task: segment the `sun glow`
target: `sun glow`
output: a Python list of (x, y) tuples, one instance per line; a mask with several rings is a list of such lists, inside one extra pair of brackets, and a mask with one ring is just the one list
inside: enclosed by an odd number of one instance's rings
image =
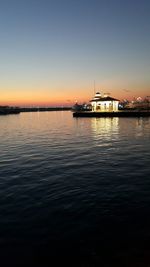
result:
[[(68, 86), (63, 85), (50, 87), (45, 89), (41, 88), (31, 88), (27, 87), (27, 89), (23, 87), (18, 88), (13, 88), (9, 89), (9, 88), (0, 89), (0, 105), (26, 106), (72, 106), (75, 102), (82, 103), (86, 102), (87, 103), (93, 98), (94, 94), (94, 88), (86, 83), (81, 85), (74, 83), (74, 86)], [(120, 100), (124, 99), (133, 100), (133, 98), (141, 97), (144, 98), (149, 95), (149, 86), (147, 85), (142, 86), (142, 84), (135, 87), (133, 85), (127, 86), (127, 83), (124, 82), (124, 86), (121, 86), (121, 83), (112, 81), (112, 84), (109, 80), (108, 82), (103, 82), (96, 85), (95, 91), (104, 92), (108, 92), (111, 96), (116, 98)]]

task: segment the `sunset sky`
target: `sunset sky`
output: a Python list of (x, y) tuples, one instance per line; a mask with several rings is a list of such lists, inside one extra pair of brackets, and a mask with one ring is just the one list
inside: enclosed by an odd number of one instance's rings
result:
[(121, 99), (125, 98), (132, 99), (139, 96), (144, 97), (150, 95), (150, 0), (0, 0), (0, 105), (51, 105), (70, 105), (76, 101), (81, 102), (90, 100), (93, 96), (94, 92), (94, 80), (96, 91), (108, 92), (114, 97)]

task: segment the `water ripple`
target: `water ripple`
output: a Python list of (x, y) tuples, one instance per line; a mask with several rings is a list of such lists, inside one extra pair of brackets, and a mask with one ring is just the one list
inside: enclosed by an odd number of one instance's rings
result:
[[(91, 118), (73, 119), (71, 112), (42, 112), (40, 113), (23, 113), (17, 116), (0, 117), (1, 126), (0, 133), (0, 195), (1, 199), (0, 212), (1, 216), (0, 225), (0, 245), (4, 245), (29, 243), (49, 246), (52, 239), (54, 243), (58, 241), (69, 250), (77, 243), (79, 248), (90, 255), (94, 252), (98, 257), (100, 249), (117, 247), (116, 251), (121, 251), (120, 244), (130, 243), (129, 248), (142, 249), (139, 240), (145, 240), (145, 236), (150, 237), (149, 226), (150, 222), (149, 215), (150, 195), (149, 163), (150, 155), (150, 120), (146, 118), (141, 119), (133, 118)], [(102, 241), (103, 246), (99, 245)]]

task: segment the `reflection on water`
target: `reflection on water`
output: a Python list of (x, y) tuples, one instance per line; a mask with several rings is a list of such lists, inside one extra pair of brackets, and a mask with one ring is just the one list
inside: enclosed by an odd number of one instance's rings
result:
[(137, 117), (136, 123), (136, 127), (135, 125), (136, 129), (135, 127), (136, 131), (136, 136), (138, 137), (139, 136), (143, 136), (145, 133), (146, 128), (149, 132), (149, 128), (150, 118), (144, 118), (146, 119), (138, 118)]
[(109, 139), (110, 138), (114, 135), (117, 136), (119, 131), (119, 118), (92, 118), (91, 122), (91, 126), (93, 133), (94, 136), (101, 136)]

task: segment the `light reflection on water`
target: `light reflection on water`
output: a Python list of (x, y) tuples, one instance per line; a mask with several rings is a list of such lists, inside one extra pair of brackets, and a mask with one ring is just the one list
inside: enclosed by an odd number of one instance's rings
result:
[(143, 242), (148, 252), (150, 251), (149, 240), (150, 233), (149, 228), (150, 220), (149, 216), (150, 194), (149, 164), (150, 154), (150, 118), (73, 118), (71, 112), (38, 112), (36, 113), (25, 113), (15, 116), (0, 116), (0, 149), (1, 153), (0, 162), (0, 193), (1, 199), (0, 212), (1, 216), (0, 227), (0, 240), (4, 255), (8, 253), (8, 246), (10, 250), (16, 246), (21, 248), (21, 244), (28, 247), (29, 245), (37, 246), (41, 253), (41, 260), (44, 256), (61, 255), (61, 250), (64, 255), (68, 252), (76, 258), (79, 264), (81, 260), (86, 264), (88, 259), (93, 265), (102, 263), (103, 259), (101, 252), (109, 254), (109, 259), (113, 260), (112, 255), (121, 261), (119, 266), (123, 266), (124, 258), (129, 262), (137, 259), (139, 252), (143, 255)]
[(102, 147), (106, 146), (110, 146), (110, 142), (117, 140), (119, 132), (119, 118), (92, 118), (91, 123), (92, 134), (95, 141), (96, 143), (97, 141), (97, 146), (102, 146)]

